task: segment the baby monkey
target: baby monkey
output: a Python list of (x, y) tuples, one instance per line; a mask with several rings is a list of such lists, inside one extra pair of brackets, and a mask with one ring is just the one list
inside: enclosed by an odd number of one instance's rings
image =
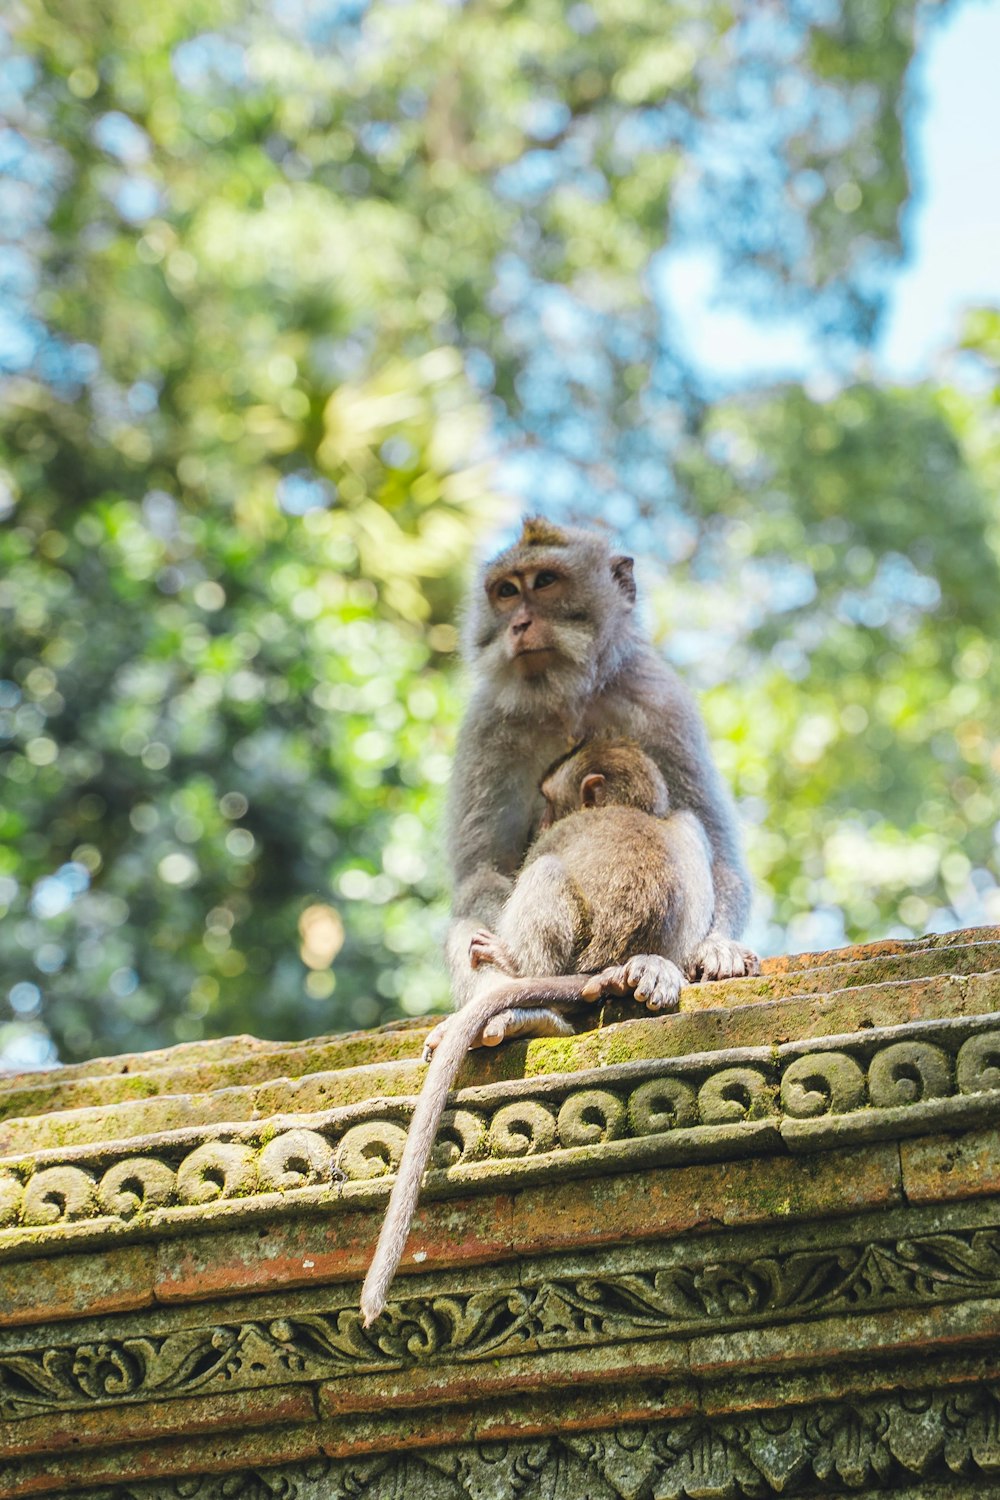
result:
[(547, 804), (541, 827), (503, 910), (495, 933), (478, 931), (469, 944), (473, 964), (497, 967), (497, 982), (440, 1023), (429, 1036), (430, 1066), (414, 1111), (375, 1253), (362, 1289), (361, 1306), (365, 1327), (380, 1314), (404, 1249), (423, 1176), (450, 1089), (468, 1049), (488, 1037), (490, 1020), (528, 1006), (570, 1007), (608, 995), (633, 992), (652, 1009), (676, 1009), (686, 961), (711, 929), (714, 907), (710, 846), (699, 819), (689, 810), (671, 813), (666, 785), (655, 763), (631, 741), (596, 739), (577, 748), (547, 772), (540, 788)]

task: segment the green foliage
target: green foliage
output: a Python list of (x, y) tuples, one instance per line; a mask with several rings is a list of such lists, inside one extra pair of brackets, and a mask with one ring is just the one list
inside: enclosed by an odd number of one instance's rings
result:
[[(794, 388), (720, 406), (711, 414), (704, 445), (692, 450), (681, 468), (706, 522), (683, 593), (685, 615), (733, 646), (707, 705), (726, 769), (762, 826), (749, 840), (781, 943), (864, 938), (890, 930), (910, 932), (1000, 917), (995, 878), (1000, 791), (997, 743), (1000, 666), (994, 644), (1000, 632), (1000, 564), (996, 518), (996, 463), (984, 463), (982, 402), (953, 390), (889, 389), (857, 384), (821, 402)], [(742, 586), (739, 598), (725, 597), (737, 572)]]
[[(768, 9), (694, 0), (510, 0), (366, 0), (63, 4), (24, 0), (10, 13), (0, 92), (9, 127), (0, 140), (0, 288), (14, 332), (0, 348), (0, 768), (7, 783), (0, 823), (0, 969), (14, 1012), (0, 1041), (22, 1061), (51, 1034), (65, 1059), (242, 1029), (288, 1037), (442, 1005), (442, 882), (435, 833), (457, 711), (453, 624), (468, 552), (498, 515), (488, 460), (543, 508), (608, 515), (637, 548), (676, 562), (670, 589), (653, 600), (666, 646), (702, 672), (721, 755), (757, 827), (750, 846), (770, 900), (774, 944), (794, 940), (796, 914), (824, 902), (857, 934), (916, 924), (984, 876), (996, 796), (988, 778), (996, 565), (990, 544), (997, 447), (980, 406), (954, 392), (853, 390), (822, 403), (792, 389), (710, 408), (647, 292), (647, 268), (669, 239), (709, 238), (735, 297), (795, 307), (843, 340), (870, 333), (908, 189), (899, 120), (916, 7), (910, 2)], [(998, 344), (987, 318), (976, 337), (981, 360)]]
[[(41, 484), (23, 520), (0, 543), (5, 656), (11, 678), (0, 691), (8, 796), (1, 823), (0, 890), (12, 915), (0, 930), (4, 969), (16, 976), (32, 955), (46, 993), (45, 1021), (70, 1054), (245, 1027), (275, 1035), (376, 1021), (380, 1004), (399, 995), (395, 956), (407, 966), (406, 1005), (423, 1009), (445, 996), (426, 908), (442, 887), (432, 850), (440, 787), (446, 777), (454, 692), (443, 665), (454, 643), (449, 572), (468, 548), (468, 524), (461, 506), (369, 503), (284, 515), (275, 503), (250, 489), (234, 506), (193, 506), (158, 488), (132, 499), (106, 490), (62, 513)], [(448, 414), (448, 359), (420, 375), (424, 399), (410, 402), (405, 430), (419, 471), (429, 469), (428, 446)], [(312, 954), (303, 909), (336, 926)], [(353, 394), (360, 417), (386, 398), (361, 389)], [(348, 980), (334, 993), (331, 957)], [(425, 601), (438, 597), (436, 623)], [(93, 996), (112, 997), (96, 1011)]]

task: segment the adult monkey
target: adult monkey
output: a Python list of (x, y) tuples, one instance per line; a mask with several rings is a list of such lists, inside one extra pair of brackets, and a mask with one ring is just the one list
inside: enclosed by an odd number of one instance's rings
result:
[[(750, 893), (732, 801), (714, 765), (705, 729), (690, 693), (636, 626), (633, 559), (614, 551), (602, 534), (528, 517), (517, 542), (486, 565), (468, 609), (466, 651), (476, 684), (459, 736), (449, 796), (449, 838), (453, 880), (452, 917), (446, 948), (456, 1004), (462, 1006), (477, 993), (478, 932), (495, 927), (542, 813), (538, 784), (547, 767), (574, 745), (598, 734), (636, 742), (660, 767), (673, 808), (693, 810), (708, 835), (715, 903), (713, 926), (686, 966), (689, 978), (717, 979), (759, 972), (758, 957), (738, 941), (749, 913)], [(494, 1019), (481, 1039), (491, 1045), (512, 1036), (565, 1034), (571, 1027), (556, 1011), (536, 1007), (513, 1009)], [(661, 981), (661, 958), (637, 954), (628, 969), (637, 999), (648, 999)]]

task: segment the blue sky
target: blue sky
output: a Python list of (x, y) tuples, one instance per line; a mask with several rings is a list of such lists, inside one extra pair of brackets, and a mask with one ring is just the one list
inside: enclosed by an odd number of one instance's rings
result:
[[(963, 309), (978, 303), (1000, 303), (1000, 86), (996, 80), (1000, 54), (1000, 6), (992, 0), (962, 0), (943, 14), (928, 14), (926, 38), (911, 78), (910, 163), (916, 190), (905, 220), (906, 261), (892, 280), (887, 312), (873, 357), (874, 372), (891, 379), (916, 380), (931, 374), (960, 331)], [(714, 303), (716, 276), (711, 256), (700, 248), (670, 252), (657, 286), (668, 307), (672, 325), (704, 374), (730, 385), (757, 378), (809, 376), (825, 369), (823, 353), (797, 319), (763, 322)]]
[(879, 349), (880, 366), (892, 375), (913, 376), (926, 371), (959, 330), (963, 306), (1000, 300), (1000, 17), (1000, 7), (991, 0), (967, 0), (932, 25), (918, 83), (927, 103), (914, 132), (914, 163), (918, 194), (909, 223), (910, 263), (898, 277)]

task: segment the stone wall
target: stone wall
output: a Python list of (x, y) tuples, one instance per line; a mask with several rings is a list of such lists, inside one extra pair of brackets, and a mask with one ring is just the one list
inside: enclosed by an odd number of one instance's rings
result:
[(1000, 1497), (1000, 933), (983, 930), (770, 961), (762, 978), (685, 989), (680, 1015), (652, 1019), (618, 1006), (596, 1031), (476, 1054), (463, 1073), (390, 1306), (372, 1330), (361, 1328), (356, 1301), (421, 1070), (422, 1023), (285, 1047), (241, 1037), (0, 1081), (0, 1496), (83, 1494), (91, 1500), (347, 1500), (514, 1500), (658, 1500), (839, 1494)]

